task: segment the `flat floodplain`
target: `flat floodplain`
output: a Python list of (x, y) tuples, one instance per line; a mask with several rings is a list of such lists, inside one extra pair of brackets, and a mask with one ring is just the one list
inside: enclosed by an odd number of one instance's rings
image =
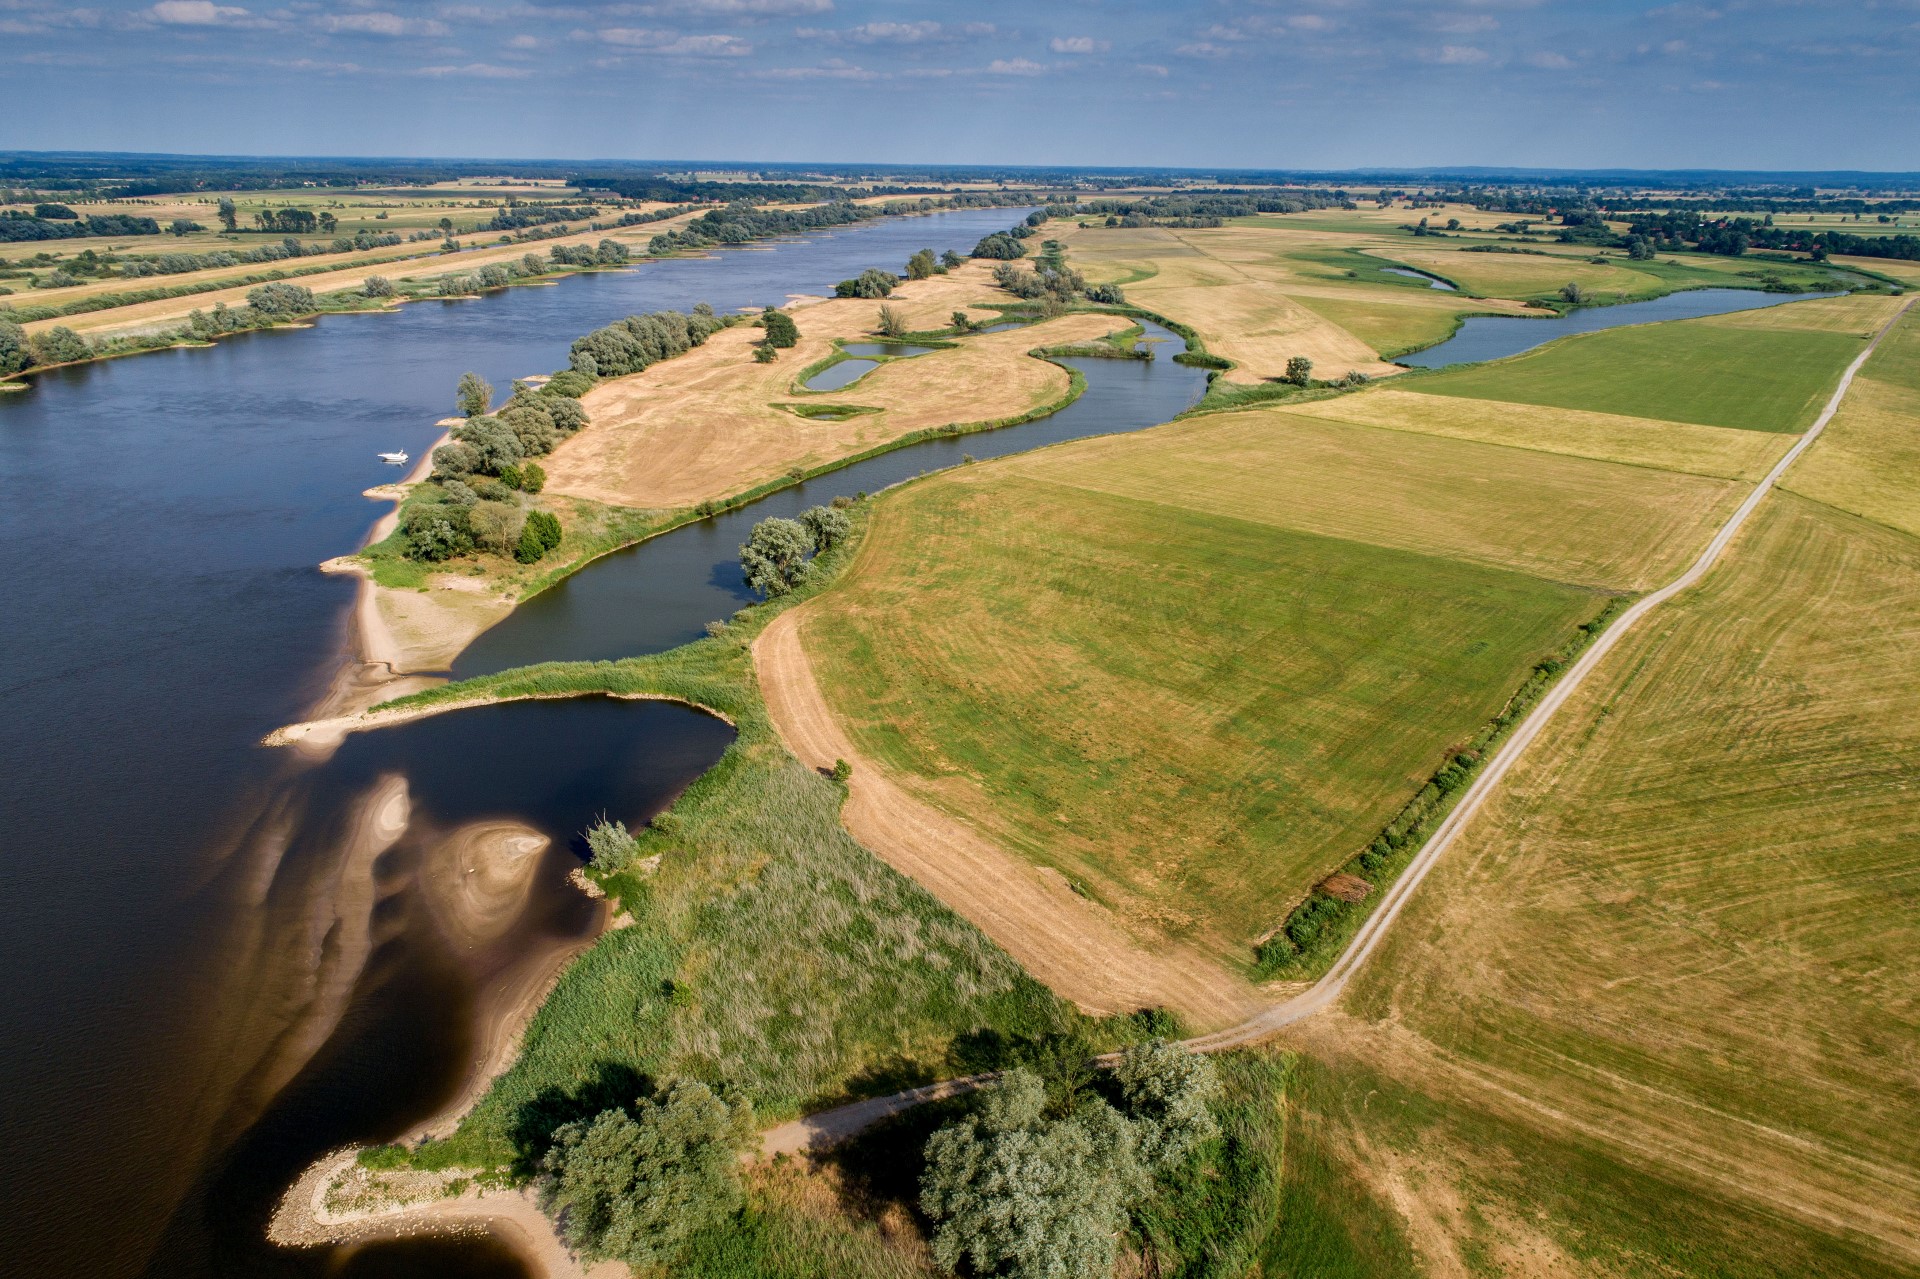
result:
[(1268, 409), (1200, 416), (1140, 435), (1102, 438), (1012, 461), (1007, 466), (1034, 478), (1164, 504), (1169, 513), (1194, 510), (1297, 530), (1513, 569), (1601, 590), (1634, 590), (1665, 580), (1690, 558), (1737, 501), (1741, 488), (1734, 482), (1488, 444), (1352, 425), (1309, 416), (1342, 400), (1281, 412)]
[(1675, 1182), (1688, 1198), (1741, 1202), (1807, 1235), (1835, 1238), (1818, 1268), (1762, 1265), (1722, 1273), (1868, 1273), (1845, 1260), (1838, 1241), (1869, 1245), (1888, 1270), (1920, 1264), (1920, 1178), (1912, 1134), (1920, 1130), (1920, 1082), (1911, 1047), (1920, 1036), (1920, 804), (1920, 540), (1777, 491), (1702, 586), (1649, 617), (1579, 693), (1427, 882), (1356, 987), (1361, 1041), (1385, 1051), (1391, 1072), (1433, 1096), (1524, 1118), (1547, 1143), (1577, 1137)]
[[(1863, 341), (1850, 333), (1727, 324), (1715, 317), (1613, 329), (1570, 337), (1504, 361), (1421, 377), (1416, 386), (1421, 392), (1576, 409), (1645, 418), (1765, 431), (1797, 432), (1808, 426), (1847, 363), (1859, 353)], [(1797, 303), (1776, 308), (1789, 313)]]
[(1792, 443), (1780, 434), (1668, 422), (1611, 414), (1442, 395), (1413, 394), (1419, 383), (1408, 383), (1408, 390), (1388, 388), (1291, 407), (1285, 411), (1323, 419), (1709, 476), (1758, 481)]
[(1040, 480), (998, 463), (918, 484), (885, 500), (849, 578), (815, 602), (807, 643), (826, 694), (864, 752), (904, 774), (912, 788), (1023, 855), (1056, 868), (1136, 924), (1185, 936), (1236, 961), (1317, 881), (1366, 844), (1459, 739), (1497, 712), (1531, 665), (1603, 606), (1593, 593), (1513, 572)]
[(1920, 537), (1920, 324), (1910, 312), (1857, 377), (1846, 400), (1816, 445), (1781, 481), (1784, 488), (1910, 534)]

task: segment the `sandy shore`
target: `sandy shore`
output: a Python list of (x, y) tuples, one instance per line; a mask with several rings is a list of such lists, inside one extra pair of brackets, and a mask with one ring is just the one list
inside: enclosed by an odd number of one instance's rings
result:
[(474, 1186), (470, 1173), (458, 1170), (430, 1173), (371, 1173), (356, 1164), (357, 1149), (345, 1149), (317, 1161), (285, 1195), (267, 1231), (273, 1242), (286, 1247), (355, 1245), (400, 1238), (484, 1232), (513, 1250), (539, 1279), (625, 1279), (628, 1269), (616, 1261), (589, 1265), (570, 1252), (528, 1190)]

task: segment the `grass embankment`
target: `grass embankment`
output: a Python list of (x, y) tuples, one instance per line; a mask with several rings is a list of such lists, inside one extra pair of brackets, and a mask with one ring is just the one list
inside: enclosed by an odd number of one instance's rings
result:
[(601, 880), (634, 925), (611, 932), (567, 972), (528, 1029), (520, 1057), (446, 1142), (428, 1145), (418, 1158), (431, 1165), (522, 1166), (556, 1123), (631, 1099), (646, 1079), (682, 1074), (725, 1086), (770, 1120), (993, 1065), (1025, 1040), (1075, 1029), (1102, 1043), (1125, 1042), (1145, 1032), (1126, 1019), (1091, 1024), (1033, 981), (980, 933), (856, 844), (837, 821), (844, 788), (794, 761), (777, 741), (754, 682), (749, 644), (768, 619), (824, 586), (848, 554), (838, 549), (824, 557), (813, 582), (785, 600), (742, 610), (721, 634), (667, 653), (617, 662), (542, 665), (437, 688), (390, 704), (417, 707), (451, 700), (602, 692), (665, 695), (709, 708), (732, 720), (739, 735), (722, 759), (641, 836), (640, 860), (660, 856), (655, 873), (639, 865)]
[[(1732, 323), (1734, 316), (1625, 327), (1569, 337), (1511, 359), (1423, 376), (1406, 384), (1409, 390), (1750, 430), (1796, 432), (1806, 428), (1863, 341), (1853, 333)], [(1882, 304), (1890, 299), (1866, 298), (1856, 304)]]
[(1251, 413), (1201, 418), (1135, 435), (1072, 444), (936, 477), (882, 498), (872, 539), (846, 583), (817, 604), (807, 637), (821, 685), (864, 750), (894, 767), (921, 796), (1028, 858), (1053, 867), (1142, 928), (1183, 935), (1241, 964), (1316, 882), (1355, 856), (1507, 706), (1537, 664), (1604, 609), (1608, 596), (1661, 579), (1694, 549), (1733, 490), (1722, 482), (1453, 441), (1408, 442), (1408, 437)]

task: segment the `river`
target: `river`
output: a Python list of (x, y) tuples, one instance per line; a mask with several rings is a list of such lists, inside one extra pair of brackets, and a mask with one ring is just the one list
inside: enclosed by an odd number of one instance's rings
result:
[[(322, 765), (254, 744), (266, 729), (303, 717), (345, 662), (351, 584), (313, 566), (356, 545), (376, 513), (358, 491), (391, 478), (373, 452), (430, 445), (459, 373), (473, 368), (496, 383), (561, 366), (572, 337), (634, 311), (775, 304), (925, 247), (962, 249), (1025, 212), (1005, 208), (896, 219), (754, 247), (379, 315), (322, 317), (310, 331), (269, 333), (40, 375), (30, 391), (0, 399), (0, 526), (15, 557), (9, 625), (0, 629), (0, 817), (7, 835), (0, 873), (0, 1119), (12, 1141), (0, 1174), (0, 1252), (8, 1272), (52, 1276), (501, 1276), (521, 1273), (515, 1260), (484, 1240), (279, 1252), (260, 1237), (270, 1205), (306, 1161), (341, 1142), (393, 1139), (452, 1101), (474, 1053), (473, 1012), (485, 993), (590, 937), (603, 910), (566, 885), (573, 836), (600, 812), (641, 823), (723, 751), (731, 730), (683, 706), (592, 701), (485, 708), (352, 739)], [(460, 657), (459, 675), (554, 658), (636, 655), (681, 643), (746, 599), (734, 552), (752, 520), (961, 461), (1164, 420), (1196, 398), (1204, 375), (1166, 360), (1082, 361), (1090, 391), (1066, 411), (1025, 427), (914, 446), (609, 557), (519, 610)], [(442, 863), (457, 834), (484, 819), (509, 819), (546, 837), (476, 924)]]

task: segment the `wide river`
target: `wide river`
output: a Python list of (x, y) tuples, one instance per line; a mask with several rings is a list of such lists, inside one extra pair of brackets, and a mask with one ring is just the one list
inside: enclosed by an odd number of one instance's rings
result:
[[(1023, 214), (1003, 208), (906, 218), (457, 302), (412, 304), (389, 314), (324, 317), (310, 331), (267, 333), (40, 375), (29, 392), (0, 397), (0, 528), (16, 569), (0, 643), (0, 1063), (0, 1272), (46, 1276), (449, 1276), (462, 1279), (523, 1274), (514, 1258), (482, 1239), (287, 1251), (265, 1245), (262, 1228), (284, 1186), (325, 1149), (402, 1135), (455, 1100), (481, 1047), (476, 1029), (491, 994), (523, 985), (594, 934), (602, 911), (567, 884), (577, 833), (602, 811), (637, 825), (662, 807), (726, 748), (730, 729), (685, 707), (592, 700), (483, 708), (352, 738), (324, 764), (255, 745), (269, 728), (304, 717), (346, 661), (351, 581), (318, 573), (315, 564), (356, 547), (377, 511), (359, 491), (394, 477), (374, 452), (428, 447), (460, 373), (476, 369), (495, 384), (562, 366), (573, 337), (635, 311), (776, 304), (927, 247), (964, 249)], [(547, 659), (608, 658), (672, 648), (747, 601), (735, 554), (751, 522), (960, 462), (1168, 420), (1200, 396), (1205, 374), (1171, 362), (1178, 340), (1150, 325), (1158, 360), (1078, 360), (1089, 388), (1069, 409), (1023, 427), (915, 445), (608, 557), (521, 608), (474, 643), (454, 667), (462, 677)], [(463, 879), (462, 840), (488, 819), (511, 819), (551, 841), (484, 892)]]
[[(16, 568), (0, 647), (0, 1128), (11, 1140), (0, 1170), (0, 1272), (46, 1276), (503, 1276), (523, 1273), (515, 1259), (483, 1239), (289, 1251), (265, 1245), (261, 1231), (281, 1191), (314, 1156), (345, 1142), (393, 1139), (456, 1099), (477, 1053), (476, 1011), (594, 934), (602, 911), (567, 884), (576, 834), (600, 812), (642, 823), (725, 750), (730, 729), (685, 707), (589, 701), (492, 707), (353, 738), (324, 764), (255, 745), (264, 731), (304, 716), (346, 661), (351, 581), (317, 573), (316, 563), (355, 547), (378, 512), (359, 491), (394, 476), (372, 454), (430, 445), (460, 372), (474, 368), (496, 384), (562, 366), (573, 337), (635, 311), (777, 304), (926, 247), (964, 249), (1025, 213), (1004, 208), (899, 219), (453, 303), (416, 303), (389, 314), (324, 317), (310, 331), (269, 333), (51, 373), (0, 401), (0, 527)], [(1027, 426), (904, 449), (606, 559), (513, 615), (461, 657), (460, 675), (552, 658), (629, 656), (684, 642), (746, 601), (735, 554), (751, 521), (977, 457), (1165, 421), (1198, 398), (1204, 375), (1164, 359), (1081, 362), (1090, 390), (1068, 410)], [(487, 893), (462, 880), (461, 838), (487, 819), (511, 819), (552, 841)]]

